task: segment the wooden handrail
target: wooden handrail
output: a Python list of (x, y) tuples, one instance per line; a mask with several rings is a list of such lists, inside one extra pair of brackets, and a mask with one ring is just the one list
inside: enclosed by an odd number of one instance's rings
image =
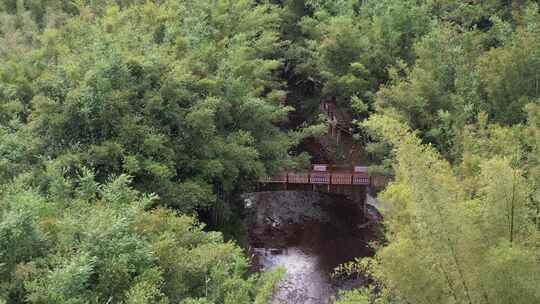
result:
[[(278, 183), (301, 184), (322, 184), (345, 185), (368, 185), (372, 183), (372, 178), (367, 173), (361, 172), (354, 173), (340, 172), (322, 172), (315, 171), (311, 172), (289, 172), (278, 174), (274, 176), (268, 176), (260, 178), (259, 183)], [(377, 179), (377, 184), (381, 184), (381, 177), (373, 177)]]

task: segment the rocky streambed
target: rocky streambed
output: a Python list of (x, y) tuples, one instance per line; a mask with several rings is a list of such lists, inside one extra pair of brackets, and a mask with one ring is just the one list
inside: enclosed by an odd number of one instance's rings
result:
[[(376, 238), (377, 222), (366, 223), (362, 208), (356, 203), (343, 196), (304, 191), (273, 191), (245, 194), (244, 199), (246, 205), (250, 248), (254, 270), (262, 271), (276, 267), (283, 267), (287, 272), (274, 294), (272, 303), (285, 303), (324, 304), (332, 302), (339, 290), (354, 287), (363, 284), (362, 279), (335, 280), (330, 276), (335, 267), (356, 257), (369, 256), (374, 254), (367, 244)], [(377, 211), (371, 210), (369, 218), (373, 218)]]

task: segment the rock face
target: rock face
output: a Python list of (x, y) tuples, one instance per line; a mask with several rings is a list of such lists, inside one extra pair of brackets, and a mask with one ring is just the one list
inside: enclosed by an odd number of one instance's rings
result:
[(256, 244), (258, 240), (264, 241), (266, 245), (271, 245), (279, 247), (286, 245), (288, 236), (292, 236), (296, 233), (294, 229), (290, 229), (292, 225), (297, 225), (315, 221), (318, 222), (329, 222), (330, 218), (323, 208), (331, 206), (331, 199), (323, 194), (315, 192), (279, 191), (270, 191), (247, 194), (245, 197), (246, 207), (251, 205), (247, 219), (250, 230), (250, 241)]
[(287, 274), (275, 293), (273, 303), (299, 303), (312, 304), (329, 303), (343, 282), (331, 281), (330, 274), (337, 265), (361, 256), (368, 256), (373, 253), (366, 243), (374, 238), (373, 225), (364, 225), (365, 220), (359, 203), (348, 200), (343, 196), (305, 191), (272, 191), (246, 194), (244, 200), (248, 212), (247, 217), (249, 232), (249, 239), (255, 270), (263, 270), (279, 266), (283, 267), (287, 270)]

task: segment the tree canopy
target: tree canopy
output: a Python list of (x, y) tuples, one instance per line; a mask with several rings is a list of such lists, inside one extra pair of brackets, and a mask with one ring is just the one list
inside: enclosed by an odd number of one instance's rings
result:
[(51, 164), (48, 168), (52, 181), (45, 194), (27, 185), (24, 177), (11, 184), (3, 185), (0, 201), (0, 297), (10, 303), (231, 303), (249, 303), (266, 301), (275, 281), (280, 277), (279, 272), (268, 273), (261, 276), (247, 276), (248, 263), (240, 248), (231, 242), (224, 242), (220, 233), (203, 231), (204, 225), (193, 218), (162, 208), (147, 210), (156, 196), (142, 194), (130, 186), (131, 178), (122, 174), (104, 184), (97, 183), (94, 175), (87, 169), (79, 178), (63, 178), (58, 164)]
[(352, 137), (369, 159), (371, 173), (388, 175), (393, 180), (378, 197), (384, 206), (385, 242), (376, 246), (376, 256), (357, 263), (359, 270), (368, 272), (374, 286), (342, 294), (341, 303), (537, 303), (540, 298), (540, 233), (540, 10), (538, 1), (378, 0), (158, 0), (0, 0), (0, 303), (266, 303), (281, 271), (259, 275), (248, 272), (249, 261), (240, 246), (204, 225), (204, 212), (224, 207), (232, 218), (243, 216), (231, 197), (251, 189), (259, 177), (310, 162), (301, 141), (322, 131), (319, 105), (326, 101), (353, 118)]

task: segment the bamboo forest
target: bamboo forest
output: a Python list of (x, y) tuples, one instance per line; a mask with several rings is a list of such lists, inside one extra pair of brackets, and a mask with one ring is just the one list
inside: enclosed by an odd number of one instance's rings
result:
[(493, 304), (540, 304), (540, 0), (0, 0), (0, 304)]

